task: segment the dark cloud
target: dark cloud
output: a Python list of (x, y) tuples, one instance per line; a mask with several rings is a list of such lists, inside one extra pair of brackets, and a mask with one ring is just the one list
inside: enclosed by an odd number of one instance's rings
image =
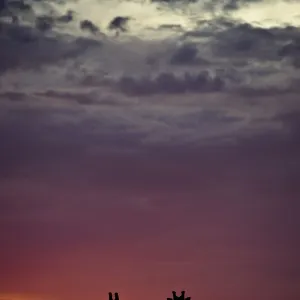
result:
[[(245, 5), (253, 3), (263, 2), (265, 0), (209, 0), (211, 1), (206, 2), (204, 7), (208, 10), (211, 11), (223, 10), (225, 12), (230, 12), (238, 9)], [(197, 1), (198, 0), (194, 1), (197, 2)]]
[(184, 44), (184, 45), (178, 48), (172, 55), (170, 59), (170, 63), (176, 65), (193, 65), (197, 64), (201, 65), (205, 65), (209, 64), (208, 61), (207, 61), (199, 56), (198, 49), (196, 44)]
[(56, 21), (59, 23), (68, 23), (73, 21), (74, 19), (74, 12), (72, 10), (68, 10), (65, 14), (60, 16), (56, 18)]
[(22, 101), (27, 99), (28, 97), (28, 95), (27, 94), (23, 92), (12, 91), (9, 91), (5, 92), (0, 92), (0, 100), (7, 99), (13, 101)]
[(273, 27), (268, 29), (276, 38), (278, 40), (282, 42), (288, 42), (292, 41), (299, 40), (300, 36), (300, 28), (295, 26), (287, 25), (289, 26)]
[(0, 12), (2, 12), (6, 7), (6, 0), (0, 0)]
[(53, 17), (49, 16), (38, 16), (36, 19), (35, 24), (36, 28), (41, 31), (44, 32), (52, 29), (55, 22)]
[(48, 64), (56, 64), (61, 61), (76, 57), (84, 53), (87, 49), (91, 49), (91, 47), (100, 47), (100, 42), (90, 40), (86, 38), (73, 39), (73, 42), (66, 40), (64, 36), (48, 37), (40, 34), (30, 27), (6, 24), (2, 24), (2, 29), (0, 35), (1, 48), (0, 49), (0, 57), (1, 61), (0, 72), (6, 71), (10, 69), (14, 69), (31, 68), (35, 69)]
[(32, 7), (28, 4), (26, 3), (22, 0), (14, 0), (10, 1), (7, 1), (7, 8), (10, 9), (14, 9), (22, 11), (28, 11), (32, 10)]
[(31, 4), (27, 3), (22, 0), (11, 0), (7, 1), (3, 1), (0, 5), (0, 22), (2, 17), (9, 17), (11, 20), (11, 22), (16, 24), (20, 22), (22, 20), (30, 20), (34, 18), (35, 13), (33, 8)]
[(156, 76), (152, 78), (148, 77), (135, 78), (130, 76), (126, 76), (122, 77), (115, 83), (117, 88), (126, 94), (133, 95), (144, 95), (161, 94), (159, 93), (168, 94), (173, 94), (190, 92), (195, 93), (200, 93), (221, 91), (225, 88), (225, 84), (222, 78), (218, 77), (212, 77), (206, 72), (201, 72), (197, 74), (186, 73), (182, 76), (178, 75), (178, 76), (172, 73), (161, 73)]
[(300, 34), (299, 36), (299, 40), (294, 41), (287, 43), (289, 44), (284, 45), (279, 49), (278, 54), (281, 57), (300, 57)]
[(198, 1), (199, 0), (150, 0), (153, 2), (167, 3), (171, 3), (169, 4), (178, 2), (181, 3), (179, 2), (188, 3), (194, 3)]
[[(115, 107), (108, 111), (99, 112), (93, 116), (89, 116), (79, 107), (66, 108), (61, 107), (48, 109), (28, 107), (21, 108), (11, 108), (0, 121), (0, 139), (6, 143), (1, 148), (0, 160), (2, 176), (6, 176), (29, 165), (33, 168), (39, 168), (42, 164), (50, 168), (52, 163), (66, 165), (73, 164), (88, 155), (100, 155), (104, 152), (113, 153), (113, 149), (118, 149), (120, 155), (128, 149), (143, 150), (168, 155), (169, 151), (180, 156), (180, 152), (196, 151), (199, 147), (203, 147), (203, 155), (207, 151), (213, 151), (214, 155), (220, 150), (229, 151), (234, 156), (235, 146), (249, 159), (253, 151), (263, 157), (264, 151), (271, 152), (279, 158), (282, 151), (288, 150), (293, 157), (297, 155), (300, 145), (300, 130), (299, 113), (279, 114), (273, 120), (283, 130), (275, 130), (261, 129), (260, 134), (254, 133), (247, 137), (243, 137), (243, 129), (240, 138), (234, 134), (238, 125), (244, 123), (242, 115), (235, 115), (223, 109), (193, 109), (184, 113), (180, 108), (176, 111), (171, 107), (164, 107), (165, 114), (152, 113), (148, 108), (137, 114), (131, 114), (132, 106), (125, 110), (121, 108), (120, 115), (113, 115)], [(67, 102), (71, 96), (61, 93), (48, 91), (47, 96), (64, 97)], [(178, 133), (183, 133), (179, 138), (180, 142), (174, 144), (174, 139)], [(255, 126), (264, 121), (255, 120)], [(230, 128), (228, 132), (222, 132), (223, 128)], [(251, 133), (251, 127), (247, 130)], [(215, 127), (217, 130), (215, 135), (214, 131)]]
[[(186, 41), (198, 39), (197, 43), (193, 42), (193, 46), (187, 42), (188, 46), (184, 46), (178, 50), (180, 58), (184, 56), (184, 51), (190, 51), (189, 56), (191, 60), (198, 55), (201, 57), (201, 48), (209, 49), (214, 54), (213, 57), (216, 63), (221, 58), (227, 58), (232, 60), (232, 62), (238, 60), (250, 63), (252, 59), (259, 60), (276, 62), (287, 56), (295, 60), (298, 59), (300, 34), (299, 28), (292, 26), (264, 28), (251, 24), (234, 21), (229, 18), (220, 17), (207, 21), (200, 21), (199, 28), (189, 31), (184, 34), (184, 38)], [(196, 48), (198, 49), (198, 54)]]
[[(165, 95), (155, 100), (140, 99), (129, 103), (119, 95), (117, 99), (111, 96), (101, 95), (98, 90), (81, 92), (79, 87), (78, 91), (72, 90), (52, 90), (31, 94), (22, 94), (18, 92), (3, 92), (0, 99), (22, 100), (23, 106), (18, 106), (14, 103), (2, 107), (3, 115), (0, 122), (0, 139), (6, 142), (0, 150), (1, 172), (2, 176), (9, 176), (15, 171), (23, 169), (25, 165), (31, 168), (39, 168), (40, 164), (50, 167), (52, 163), (66, 165), (72, 164), (86, 155), (97, 156), (104, 152), (112, 153), (116, 151), (121, 154), (130, 151), (166, 151), (191, 151), (200, 147), (220, 147), (224, 149), (239, 144), (243, 151), (250, 155), (253, 147), (259, 147), (263, 152), (264, 146), (275, 151), (275, 147), (287, 147), (296, 154), (300, 147), (299, 138), (300, 131), (298, 109), (296, 99), (285, 94), (273, 93), (268, 92), (269, 99), (257, 98), (245, 98), (243, 94), (230, 94), (218, 100), (218, 96), (214, 95), (206, 100), (209, 94), (197, 96), (192, 102), (187, 95), (175, 98), (177, 94), (171, 94), (174, 99), (165, 99)], [(281, 97), (285, 99), (284, 105), (280, 102), (272, 102), (274, 97)], [(261, 109), (261, 101), (270, 105)], [(86, 112), (84, 105), (92, 105)], [(282, 114), (282, 110), (296, 112)], [(229, 102), (231, 98), (235, 99), (233, 104)]]
[(35, 94), (38, 96), (47, 97), (55, 99), (61, 99), (68, 102), (70, 101), (74, 101), (80, 104), (84, 104), (86, 105), (91, 104), (95, 104), (96, 102), (94, 98), (95, 95), (92, 92), (88, 93), (77, 93), (58, 91), (52, 90), (48, 90), (48, 91)]
[(300, 69), (300, 57), (298, 56), (293, 58), (292, 57), (291, 63), (294, 68), (299, 69)]
[(119, 31), (124, 32), (128, 31), (128, 22), (131, 18), (130, 17), (118, 16), (116, 17), (110, 21), (109, 26), (108, 24), (108, 29), (111, 30), (115, 30)]
[(237, 24), (237, 25), (227, 29), (215, 35), (215, 44), (213, 48), (217, 56), (225, 56), (232, 57), (241, 56), (247, 59), (256, 58), (256, 59), (273, 60), (278, 58), (276, 51), (277, 49), (276, 38), (270, 30), (260, 28), (256, 28), (248, 24)]
[[(126, 105), (126, 103), (124, 100), (123, 103), (115, 97), (110, 95), (102, 95), (98, 90), (87, 92), (80, 92), (64, 91), (50, 90), (46, 90), (48, 91), (35, 93), (35, 96), (41, 97), (45, 97), (51, 99), (59, 99), (69, 104), (69, 103), (73, 101), (79, 104), (84, 105)], [(11, 93), (5, 93), (10, 96)]]
[(243, 5), (248, 4), (260, 2), (264, 1), (262, 0), (223, 0), (223, 9), (226, 10), (236, 10), (243, 6)]
[(80, 26), (81, 30), (90, 32), (92, 34), (96, 34), (100, 31), (99, 27), (95, 25), (92, 21), (88, 20), (84, 20), (80, 22)]

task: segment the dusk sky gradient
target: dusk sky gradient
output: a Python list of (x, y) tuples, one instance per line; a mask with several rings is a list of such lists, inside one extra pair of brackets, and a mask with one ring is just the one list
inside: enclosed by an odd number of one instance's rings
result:
[[(109, 291), (120, 293), (120, 300), (162, 300), (171, 296), (171, 291), (186, 289), (188, 296), (198, 300), (300, 300), (300, 121), (300, 1), (219, 0), (167, 3), (144, 1), (89, 0), (69, 1), (43, 1), (27, 0), (31, 10), (22, 11), (13, 6), (12, 11), (19, 16), (19, 24), (12, 24), (5, 9), (0, 15), (0, 300), (105, 300)], [(69, 8), (76, 12), (74, 20), (66, 24), (54, 22), (52, 29), (44, 32), (35, 28), (35, 17), (43, 15), (62, 16)], [(107, 31), (107, 23), (117, 15), (134, 17), (128, 24), (129, 31), (118, 37)], [(91, 20), (105, 36), (81, 31), (78, 24), (83, 19)]]

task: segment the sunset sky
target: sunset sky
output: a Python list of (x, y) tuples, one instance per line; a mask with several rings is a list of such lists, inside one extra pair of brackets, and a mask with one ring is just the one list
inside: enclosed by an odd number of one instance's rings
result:
[[(87, 0), (69, 1), (28, 1), (29, 9), (21, 10), (15, 5), (0, 2), (0, 216), (0, 300), (106, 300), (108, 292), (120, 292), (120, 300), (163, 300), (171, 296), (171, 291), (186, 289), (187, 295), (199, 300), (300, 300), (300, 292), (300, 58), (300, 1), (220, 0), (178, 1), (172, 4), (146, 1)], [(128, 24), (129, 31), (117, 37), (106, 29), (109, 21), (118, 15), (132, 17)], [(37, 18), (44, 15), (54, 17), (52, 28), (44, 31), (35, 28)], [(96, 35), (80, 30), (79, 23), (85, 19), (91, 21), (100, 31)], [(68, 23), (55, 21), (69, 9), (75, 12), (74, 19)], [(20, 18), (18, 23), (11, 24), (8, 9)]]

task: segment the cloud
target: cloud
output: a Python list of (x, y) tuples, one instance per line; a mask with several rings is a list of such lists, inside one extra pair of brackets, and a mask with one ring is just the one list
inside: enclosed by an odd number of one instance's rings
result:
[(170, 63), (176, 65), (193, 65), (197, 64), (202, 65), (206, 65), (210, 63), (200, 57), (199, 58), (198, 52), (197, 45), (193, 44), (184, 44), (175, 51), (172, 55), (170, 59)]
[(8, 99), (12, 101), (22, 101), (27, 99), (27, 94), (26, 94), (22, 92), (12, 91), (7, 91), (9, 92), (4, 92), (0, 93), (0, 99)]
[[(102, 89), (78, 87), (77, 90), (71, 89), (36, 91), (32, 93), (23, 94), (10, 91), (2, 94), (1, 106), (3, 115), (1, 119), (1, 139), (7, 141), (2, 154), (3, 160), (2, 171), (6, 174), (14, 169), (12, 165), (16, 166), (23, 161), (56, 160), (60, 161), (72, 159), (73, 155), (83, 155), (105, 151), (120, 153), (140, 151), (157, 147), (184, 147), (191, 148), (203, 145), (233, 144), (241, 138), (251, 139), (262, 134), (269, 136), (287, 134), (289, 127), (283, 127), (281, 119), (276, 119), (283, 111), (288, 112), (296, 111), (300, 109), (297, 99), (297, 92), (290, 92), (266, 91), (264, 95), (262, 91), (256, 91), (256, 97), (251, 96), (254, 91), (229, 93), (223, 91), (217, 92), (197, 92), (189, 94), (164, 92), (148, 94), (144, 97), (139, 94), (107, 93)], [(22, 99), (22, 105), (15, 106), (15, 102), (4, 101), (6, 100)]]
[(89, 20), (84, 20), (80, 22), (80, 26), (81, 30), (85, 31), (85, 30), (91, 33), (92, 34), (97, 34), (99, 32), (99, 28)]
[(154, 94), (181, 94), (191, 92), (199, 93), (212, 92), (220, 91), (224, 89), (224, 81), (219, 77), (210, 77), (208, 73), (204, 72), (199, 73), (194, 75), (187, 73), (182, 76), (176, 76), (175, 74), (166, 72), (158, 74), (155, 78), (146, 77), (136, 78), (128, 76), (124, 76), (119, 79), (116, 83), (116, 87), (122, 92), (129, 95), (135, 95), (148, 96)]
[[(223, 57), (231, 60), (232, 63), (238, 60), (245, 63), (251, 63), (252, 59), (275, 62), (280, 61), (284, 55), (292, 55), (297, 56), (298, 42), (300, 35), (299, 28), (291, 26), (263, 28), (254, 24), (237, 22), (228, 18), (215, 18), (217, 19), (201, 22), (198, 29), (194, 29), (185, 33), (185, 38), (187, 41), (191, 39), (198, 39), (198, 49), (204, 46), (214, 53), (213, 58), (215, 63)], [(196, 46), (192, 50), (191, 45), (188, 49), (191, 53), (192, 57), (197, 55)], [(205, 37), (206, 41), (202, 41)]]
[(284, 59), (288, 58), (291, 64), (294, 68), (299, 69), (300, 67), (300, 44), (299, 39), (293, 39), (292, 41), (287, 43), (281, 47), (278, 51), (278, 55)]
[(245, 57), (250, 60), (252, 57), (260, 59), (269, 60), (273, 60), (276, 53), (274, 50), (276, 50), (276, 37), (273, 36), (272, 31), (264, 29), (256, 28), (248, 24), (238, 24), (231, 28), (227, 29), (216, 35), (215, 39), (216, 41), (216, 45), (214, 48), (218, 55), (227, 56), (227, 57), (241, 55)]
[(54, 65), (61, 61), (65, 61), (83, 54), (88, 48), (95, 47), (100, 47), (102, 43), (84, 38), (75, 38), (71, 43), (63, 36), (56, 36), (54, 37), (42, 35), (29, 26), (18, 26), (7, 24), (2, 24), (0, 39), (2, 46), (0, 50), (0, 55), (2, 63), (0, 70), (2, 73), (11, 69), (23, 69), (21, 68), (37, 69), (42, 66), (54, 64)]
[[(230, 85), (231, 90), (235, 86), (251, 84), (255, 85), (257, 81), (284, 85), (288, 80), (292, 80), (298, 67), (297, 41), (299, 37), (299, 30), (294, 26), (265, 28), (235, 19), (228, 15), (218, 15), (209, 19), (201, 19), (188, 29), (181, 25), (183, 32), (173, 31), (171, 39), (159, 41), (133, 38), (134, 31), (130, 31), (126, 37), (115, 41), (109, 37), (85, 37), (79, 27), (81, 18), (76, 15), (73, 26), (67, 23), (45, 34), (28, 25), (11, 25), (4, 22), (1, 37), (4, 46), (0, 51), (2, 59), (2, 73), (6, 71), (42, 67), (45, 75), (49, 66), (60, 66), (62, 81), (75, 84), (80, 81), (85, 84), (92, 81), (100, 83), (105, 81), (104, 73), (114, 78), (121, 78), (119, 82), (114, 79), (116, 88), (124, 92), (137, 95), (164, 93), (177, 93), (212, 91), (217, 89), (224, 90)], [(59, 5), (54, 5), (56, 12), (53, 20), (62, 16), (62, 12), (71, 11), (67, 5), (60, 12)], [(62, 29), (70, 25), (75, 27), (68, 33)], [(168, 24), (156, 24), (157, 32), (161, 32), (161, 27)], [(92, 18), (86, 20), (101, 28)], [(44, 16), (50, 18), (50, 12), (46, 8)], [(209, 75), (209, 81), (203, 74), (207, 71), (213, 75)], [(190, 74), (185, 79), (183, 73)], [(171, 14), (170, 7), (165, 9)], [(205, 79), (208, 83), (198, 82)], [(77, 32), (71, 31), (76, 27)], [(222, 77), (219, 70), (223, 70)], [(38, 17), (43, 16), (39, 12)], [(20, 81), (22, 76), (18, 75)], [(170, 23), (174, 25), (175, 21)]]
[(113, 99), (109, 99), (112, 101), (109, 101), (108, 97), (106, 100), (99, 102), (95, 99), (98, 95), (96, 94), (91, 91), (92, 92), (79, 93), (75, 93), (71, 91), (62, 91), (48, 90), (44, 92), (40, 92), (36, 93), (37, 96), (42, 97), (46, 97), (52, 99), (59, 99), (63, 100), (67, 102), (73, 101), (83, 105), (102, 104), (100, 103), (109, 104), (113, 103)]
[[(42, 33), (30, 25), (4, 23), (0, 38), (3, 42), (0, 52), (3, 61), (1, 83), (3, 99), (20, 99), (36, 108), (38, 102), (53, 119), (47, 121), (56, 125), (49, 130), (49, 136), (55, 136), (55, 131), (64, 124), (73, 133), (69, 136), (65, 132), (54, 137), (62, 140), (65, 133), (71, 144), (76, 136), (84, 142), (91, 138), (96, 145), (101, 140), (95, 137), (100, 135), (104, 144), (124, 144), (132, 146), (151, 145), (163, 143), (197, 143), (210, 139), (230, 139), (231, 132), (236, 139), (236, 135), (255, 132), (260, 130), (278, 130), (272, 117), (282, 109), (279, 98), (283, 96), (293, 98), (298, 91), (297, 75), (299, 29), (294, 26), (263, 27), (234, 19), (228, 15), (218, 15), (213, 18), (199, 20), (189, 29), (180, 24), (183, 32), (174, 31), (172, 37), (154, 40), (134, 37), (131, 33), (118, 39), (109, 37), (105, 38), (87, 37), (80, 32), (78, 15), (74, 14), (74, 24), (64, 23), (62, 27), (77, 24), (78, 32), (66, 33), (57, 29)], [(268, 107), (270, 114), (266, 113), (261, 100), (276, 97)], [(287, 101), (286, 110), (296, 109), (291, 99)], [(87, 15), (87, 19), (102, 28), (95, 20)], [(164, 24), (160, 22), (155, 25), (159, 32)], [(230, 97), (235, 98), (230, 105), (230, 110), (227, 106)], [(216, 117), (209, 121), (206, 114), (212, 114)], [(61, 16), (63, 12), (57, 8), (55, 15)], [(71, 7), (63, 6), (64, 13)], [(168, 23), (175, 25), (177, 18)], [(150, 6), (158, 13), (157, 6)], [(8, 107), (6, 102), (2, 100), (3, 106)], [(167, 7), (168, 14), (174, 13)], [(44, 15), (49, 16), (47, 8)], [(262, 114), (260, 122), (256, 119)], [(86, 113), (83, 109), (88, 109), (90, 113)]]

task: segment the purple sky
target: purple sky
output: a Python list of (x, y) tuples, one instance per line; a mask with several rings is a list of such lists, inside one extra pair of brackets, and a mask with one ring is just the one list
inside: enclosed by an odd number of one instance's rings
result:
[[(300, 108), (299, 91), (300, 31), (297, 26), (257, 27), (253, 24), (217, 17), (166, 37), (147, 39), (129, 33), (118, 39), (109, 35), (104, 41), (87, 33), (65, 33), (62, 28), (44, 33), (33, 28), (26, 15), (20, 24), (12, 25), (1, 19), (0, 48), (0, 248), (0, 299), (15, 299), (14, 293), (30, 299), (36, 297), (63, 300), (106, 299), (109, 291), (120, 293), (121, 300), (164, 299), (171, 296), (171, 291), (186, 289), (191, 299), (224, 300), (295, 300), (300, 298), (300, 201)], [(162, 24), (156, 26), (153, 32), (161, 32)], [(30, 2), (37, 15), (38, 5)], [(237, 1), (242, 8), (247, 1)]]

